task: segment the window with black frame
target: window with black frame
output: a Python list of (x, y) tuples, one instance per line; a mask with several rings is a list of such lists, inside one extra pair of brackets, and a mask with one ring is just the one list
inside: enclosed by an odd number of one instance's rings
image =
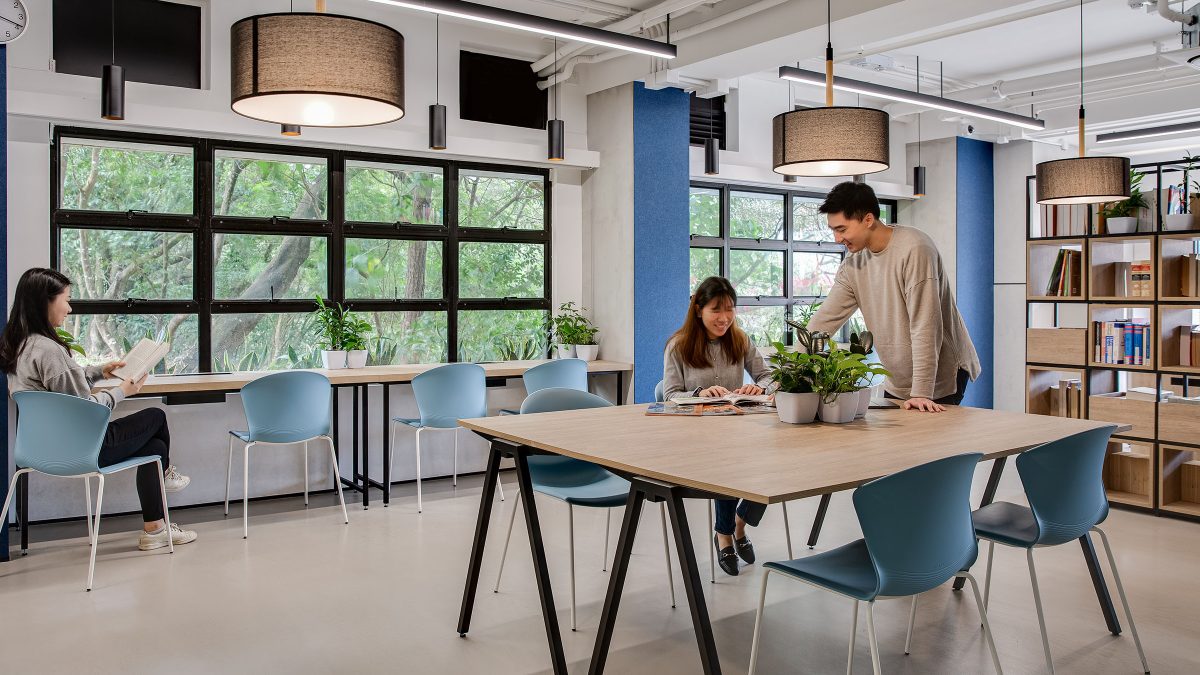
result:
[(141, 337), (166, 337), (172, 346), (160, 372), (232, 371), (315, 367), (320, 363), (320, 335), (312, 316), (316, 296), (342, 304), (372, 324), (368, 363), (385, 364), (537, 358), (547, 351), (545, 320), (549, 308), (550, 216), (548, 171), (187, 138), (59, 129), (51, 152), (57, 181), (51, 232), (53, 265), (73, 279), (73, 312), (66, 327), (84, 347), (88, 364), (119, 356)]
[[(785, 318), (796, 318), (799, 309), (815, 303), (828, 294), (846, 252), (844, 247), (835, 242), (818, 207), (825, 197), (814, 194), (695, 182), (690, 189), (690, 288), (694, 289), (705, 277), (716, 275), (727, 277), (738, 292), (738, 320), (756, 345), (764, 346), (779, 340), (791, 345), (792, 334), (786, 330)], [(881, 200), (881, 220), (891, 224), (896, 204)]]

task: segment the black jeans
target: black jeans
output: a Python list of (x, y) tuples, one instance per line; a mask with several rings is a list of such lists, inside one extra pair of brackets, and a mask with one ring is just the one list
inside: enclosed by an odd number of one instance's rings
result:
[(716, 499), (714, 502), (715, 516), (714, 531), (719, 534), (732, 536), (735, 532), (735, 514), (743, 519), (747, 525), (757, 527), (766, 510), (766, 505), (746, 500), (728, 499)]
[[(960, 369), (957, 374), (956, 387), (956, 393), (934, 400), (935, 403), (946, 405), (960, 405), (964, 397), (968, 385), (970, 381), (970, 377), (967, 371)], [(898, 400), (898, 398), (885, 391), (885, 398)]]
[[(112, 420), (108, 425), (99, 455), (99, 466), (105, 467), (136, 457), (159, 456), (164, 472), (170, 464), (169, 454), (170, 438), (165, 413), (159, 408), (148, 408), (119, 419)], [(136, 481), (143, 519), (147, 524), (164, 518), (160, 483), (162, 476), (153, 463), (138, 466)]]

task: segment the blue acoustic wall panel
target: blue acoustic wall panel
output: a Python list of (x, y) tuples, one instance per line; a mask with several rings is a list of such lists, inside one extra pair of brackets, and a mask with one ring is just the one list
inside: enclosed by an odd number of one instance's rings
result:
[[(3, 262), (0, 266), (0, 298), (7, 298), (7, 129), (6, 46), (0, 44), (0, 151), (0, 210), (0, 258)], [(3, 382), (3, 405), (0, 405), (0, 432), (5, 440), (0, 445), (0, 485), (0, 503), (3, 502), (9, 481), (8, 468), (8, 396), (6, 380)], [(7, 523), (0, 523), (0, 561), (8, 560), (8, 530)], [(4, 311), (0, 313), (0, 329), (6, 320), (8, 312)]]
[(957, 285), (955, 293), (958, 305), (982, 364), (981, 376), (968, 387), (963, 405), (986, 408), (993, 408), (994, 358), (994, 227), (993, 144), (961, 137), (957, 139), (956, 161)]
[(689, 298), (689, 97), (679, 89), (648, 90), (638, 81), (634, 86), (633, 106), (634, 176), (634, 327), (635, 346), (634, 402), (652, 401), (656, 384), (662, 378), (665, 341), (680, 326)]

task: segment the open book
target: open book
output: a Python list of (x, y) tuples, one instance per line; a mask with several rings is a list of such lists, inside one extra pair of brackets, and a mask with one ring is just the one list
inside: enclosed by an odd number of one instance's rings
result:
[(112, 371), (113, 376), (126, 380), (136, 381), (149, 372), (168, 354), (170, 347), (169, 343), (155, 341), (144, 337), (130, 352), (121, 359), (126, 364)]
[(731, 393), (721, 397), (675, 397), (669, 402), (680, 405), (714, 404), (727, 403), (742, 407), (762, 405), (773, 405), (773, 400), (771, 396), (766, 394), (756, 395), (750, 395)]

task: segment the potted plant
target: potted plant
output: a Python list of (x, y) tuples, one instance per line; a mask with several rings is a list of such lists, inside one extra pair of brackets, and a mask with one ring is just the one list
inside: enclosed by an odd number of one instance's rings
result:
[(340, 305), (334, 306), (326, 305), (323, 299), (318, 295), (316, 299), (318, 307), (314, 314), (320, 333), (320, 343), (323, 367), (328, 370), (345, 368), (347, 359), (344, 343), (344, 312)]
[(586, 361), (594, 361), (598, 353), (598, 347), (595, 338), (599, 330), (582, 314), (581, 309), (576, 307), (574, 302), (567, 302), (560, 305), (558, 313), (550, 319), (550, 331), (553, 336), (556, 358), (573, 358), (577, 356)]
[(1140, 189), (1140, 184), (1146, 174), (1136, 170), (1131, 170), (1130, 178), (1131, 192), (1130, 197), (1124, 200), (1110, 204), (1103, 208), (1102, 213), (1106, 220), (1107, 231), (1111, 234), (1128, 234), (1138, 232), (1138, 211), (1143, 208), (1147, 208), (1148, 204)]
[(877, 364), (866, 363), (866, 356), (835, 348), (826, 356), (816, 362), (816, 372), (813, 383), (814, 389), (821, 397), (820, 416), (822, 421), (830, 423), (845, 423), (855, 420), (859, 402), (859, 392), (867, 381), (875, 375), (888, 375), (887, 371)]
[(803, 352), (789, 351), (783, 343), (774, 342), (775, 353), (767, 358), (772, 367), (771, 372), (772, 380), (779, 385), (774, 394), (777, 413), (781, 422), (796, 424), (810, 423), (815, 420), (821, 397), (813, 391), (813, 382), (816, 372), (816, 365), (815, 361), (824, 357)]
[[(870, 365), (869, 357), (873, 352), (873, 334), (869, 331), (864, 329), (858, 332), (851, 332), (849, 349), (850, 353), (864, 355), (864, 362)], [(859, 400), (855, 418), (864, 418), (869, 408), (871, 397), (871, 389), (874, 384), (874, 377), (866, 376), (860, 384)]]
[(348, 368), (364, 368), (368, 358), (368, 336), (371, 332), (372, 327), (369, 322), (349, 312), (345, 312), (342, 317), (343, 323), (342, 336), (342, 346), (346, 353), (346, 363)]
[[(1195, 225), (1195, 214), (1200, 208), (1200, 155), (1189, 155), (1182, 157), (1184, 177), (1179, 186), (1180, 198), (1179, 196), (1180, 213), (1164, 214), (1164, 229), (1168, 231), (1185, 231), (1193, 229)], [(1188, 178), (1192, 178), (1189, 192), (1189, 199), (1184, 199), (1184, 188), (1188, 186)]]

